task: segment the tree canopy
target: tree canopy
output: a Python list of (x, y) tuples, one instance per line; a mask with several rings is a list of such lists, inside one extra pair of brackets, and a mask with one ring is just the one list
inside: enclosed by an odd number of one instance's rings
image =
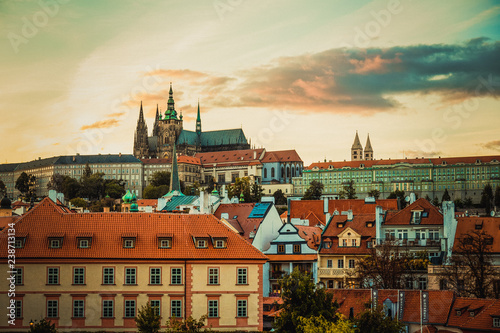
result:
[(287, 200), (281, 189), (277, 189), (273, 194), (273, 196), (275, 201), (275, 205), (285, 205), (287, 204)]
[(354, 182), (355, 181), (351, 180), (346, 184), (344, 185), (342, 190), (339, 193), (339, 198), (342, 199), (357, 199), (355, 187), (354, 189)]
[(452, 255), (443, 266), (439, 274), (445, 285), (457, 292), (460, 296), (467, 297), (487, 298), (492, 297), (500, 297), (493, 288), (493, 280), (498, 279), (499, 273), (493, 265), (491, 254), (493, 241), (493, 237), (483, 230), (475, 230), (459, 237), (457, 245)]
[(333, 294), (327, 291), (323, 288), (318, 288), (315, 284), (310, 273), (303, 273), (296, 267), (291, 274), (284, 277), (280, 282), (280, 286), (282, 290), (281, 296), (283, 301), (282, 309), (275, 321), (275, 327), (278, 332), (302, 332), (300, 324), (300, 317), (307, 319), (313, 316), (321, 316), (328, 321), (333, 322), (336, 318), (337, 303), (333, 301)]
[(22, 195), (29, 198), (35, 196), (35, 194), (36, 176), (32, 175), (28, 175), (26, 172), (22, 172), (16, 181), (15, 188), (20, 191)]
[(404, 325), (399, 321), (393, 319), (386, 315), (382, 307), (378, 307), (374, 309), (368, 309), (361, 313), (354, 321), (356, 325), (358, 332), (369, 333), (401, 333), (406, 331)]
[(161, 318), (156, 308), (152, 307), (148, 301), (145, 306), (143, 305), (138, 312), (136, 318), (135, 316), (135, 321), (139, 332), (144, 333), (158, 333), (160, 330), (161, 322)]
[(302, 198), (302, 200), (319, 200), (321, 197), (324, 188), (323, 184), (317, 181), (312, 181), (309, 187)]

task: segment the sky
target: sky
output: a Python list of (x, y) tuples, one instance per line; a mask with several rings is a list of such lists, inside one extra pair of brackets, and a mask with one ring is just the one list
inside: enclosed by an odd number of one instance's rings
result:
[(241, 128), (254, 146), (274, 150), (296, 149), (305, 165), (322, 160), (350, 160), (350, 149), (357, 130), (363, 147), (369, 133), (375, 159), (388, 158), (487, 155), (500, 155), (500, 1), (441, 1), (391, 0), (387, 1), (209, 0), (177, 1), (137, 0), (63, 0), (15, 1), (0, 0), (0, 136), (2, 141), (0, 163), (13, 163), (60, 155), (132, 153), (134, 133), (142, 100), (148, 128), (151, 132), (157, 105), (162, 112), (166, 111), (169, 85), (172, 81), (176, 110), (184, 115), (184, 129), (194, 130), (197, 104), (199, 100), (203, 130)]

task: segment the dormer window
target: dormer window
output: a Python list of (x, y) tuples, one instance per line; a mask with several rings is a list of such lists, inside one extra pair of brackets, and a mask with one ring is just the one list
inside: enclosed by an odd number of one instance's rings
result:
[(331, 241), (325, 241), (324, 244), (324, 248), (326, 249), (330, 249), (332, 244)]
[(347, 239), (342, 239), (342, 246), (345, 247), (347, 246)]
[(285, 253), (285, 245), (283, 244), (278, 244), (277, 248), (277, 252), (280, 253)]
[(90, 246), (90, 239), (86, 238), (82, 238), (84, 239), (79, 239), (78, 242), (78, 247), (81, 248), (89, 248)]
[(26, 237), (16, 237), (15, 242), (15, 248), (24, 248), (25, 243), (26, 239)]
[(172, 241), (173, 235), (171, 234), (157, 234), (158, 244), (158, 248), (171, 248), (172, 246)]
[(462, 312), (461, 310), (456, 310), (456, 314), (457, 316), (461, 316)]
[(133, 233), (128, 233), (130, 234), (123, 234), (122, 236), (123, 248), (135, 248), (136, 238), (137, 238), (137, 234)]
[(135, 238), (124, 238), (123, 241), (123, 247), (126, 248), (134, 248), (135, 246)]
[(62, 238), (49, 238), (49, 247), (52, 248), (61, 248), (62, 246)]
[(338, 222), (337, 225), (338, 228), (343, 228), (344, 227), (344, 223), (342, 222)]
[(412, 220), (411, 223), (414, 224), (420, 224), (421, 222), (421, 213), (423, 212), (419, 211), (413, 211), (412, 214), (413, 212), (412, 216)]
[(225, 248), (226, 246), (226, 241), (223, 239), (215, 239), (214, 242), (214, 248)]
[(199, 248), (207, 248), (208, 245), (206, 244), (208, 243), (206, 239), (197, 239), (196, 243), (196, 247)]
[(493, 327), (498, 328), (500, 327), (500, 317), (493, 317)]

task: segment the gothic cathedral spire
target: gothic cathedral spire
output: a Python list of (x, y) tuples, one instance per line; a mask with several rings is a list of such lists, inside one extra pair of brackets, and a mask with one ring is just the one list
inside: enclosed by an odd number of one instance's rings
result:
[(148, 141), (148, 132), (147, 125), (144, 119), (144, 115), (143, 111), (142, 100), (141, 102), (140, 111), (135, 134), (134, 139), (134, 156), (138, 156), (140, 158), (145, 158), (148, 154), (149, 150)]
[(199, 134), (201, 133), (201, 121), (200, 112), (200, 108), (199, 99), (198, 101), (197, 117), (196, 122), (196, 133)]
[(158, 103), (157, 106), (155, 120), (153, 128), (153, 136), (159, 136), (160, 129), (159, 128), (159, 120), (160, 122), (159, 112)]
[(178, 171), (177, 159), (176, 152), (176, 147), (174, 142), (173, 146), (172, 159), (172, 169), (170, 181), (170, 191), (168, 192), (172, 193), (173, 191), (177, 191), (181, 194), (180, 181)]

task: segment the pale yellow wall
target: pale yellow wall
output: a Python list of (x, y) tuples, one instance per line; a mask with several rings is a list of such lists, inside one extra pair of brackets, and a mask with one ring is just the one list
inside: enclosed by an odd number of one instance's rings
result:
[[(39, 320), (46, 316), (46, 299), (45, 294), (60, 294), (59, 301), (59, 326), (70, 326), (72, 313), (72, 294), (88, 294), (85, 298), (85, 320), (86, 326), (101, 326), (102, 304), (102, 298), (100, 294), (115, 294), (115, 326), (123, 326), (124, 302), (123, 294), (137, 294), (137, 310), (149, 300), (148, 294), (162, 294), (161, 301), (162, 325), (170, 316), (170, 293), (184, 293), (184, 285), (170, 286), (170, 267), (182, 267), (183, 273), (183, 283), (185, 278), (185, 271), (182, 263), (158, 265), (154, 263), (137, 265), (133, 264), (61, 264), (57, 265), (47, 264), (24, 264), (18, 263), (18, 267), (24, 267), (24, 285), (16, 286), (16, 293), (25, 295), (23, 299), (23, 325), (28, 325), (30, 320)], [(249, 294), (248, 301), (248, 325), (258, 325), (258, 319), (258, 268), (257, 264), (240, 265), (230, 264), (193, 264), (192, 276), (193, 280), (193, 299), (192, 303), (193, 317), (198, 318), (202, 315), (207, 313), (207, 294), (221, 294), (219, 305), (220, 325), (236, 325), (236, 294)], [(86, 285), (72, 286), (73, 269), (74, 266), (86, 268)], [(60, 285), (46, 285), (47, 267), (60, 267)], [(102, 267), (115, 267), (115, 285), (102, 285)], [(124, 285), (124, 267), (137, 267), (137, 285)], [(162, 267), (162, 285), (149, 285), (149, 267)], [(208, 272), (208, 267), (219, 267), (220, 286), (207, 286)], [(248, 271), (247, 279), (249, 285), (236, 285), (236, 267), (247, 267)], [(0, 307), (4, 309), (8, 306), (9, 299), (6, 294), (8, 287), (5, 282), (1, 287)], [(0, 277), (4, 282), (8, 276), (8, 270), (7, 265), (0, 265)], [(0, 326), (7, 326), (7, 317), (3, 315), (0, 319)], [(183, 299), (183, 314), (185, 304)]]

